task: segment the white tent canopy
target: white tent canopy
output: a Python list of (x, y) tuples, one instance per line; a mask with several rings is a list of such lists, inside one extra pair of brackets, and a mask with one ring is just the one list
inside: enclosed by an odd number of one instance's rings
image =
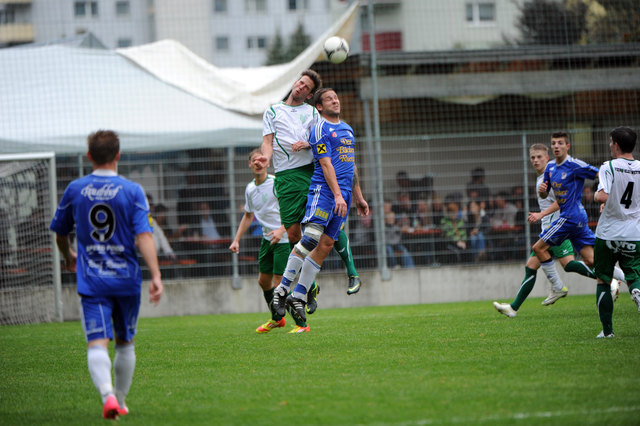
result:
[[(122, 150), (132, 152), (170, 151), (191, 148), (257, 145), (261, 142), (262, 113), (269, 105), (282, 99), (302, 70), (309, 67), (320, 53), (324, 35), (288, 64), (247, 69), (219, 69), (199, 58), (177, 42), (165, 41), (137, 48), (110, 51), (53, 45), (37, 47), (0, 49), (0, 153), (51, 151), (61, 154), (77, 154), (86, 152), (86, 136), (97, 129), (113, 129), (121, 135)], [(324, 34), (350, 37), (358, 1)]]
[(231, 112), (188, 94), (160, 81), (114, 52), (101, 50), (72, 48), (61, 46), (47, 46), (25, 49), (0, 49), (0, 153), (52, 151), (59, 153), (86, 153), (86, 135), (98, 129), (114, 129), (121, 135), (123, 151), (161, 151), (200, 147), (217, 147), (241, 144), (259, 144), (261, 140), (261, 118)]

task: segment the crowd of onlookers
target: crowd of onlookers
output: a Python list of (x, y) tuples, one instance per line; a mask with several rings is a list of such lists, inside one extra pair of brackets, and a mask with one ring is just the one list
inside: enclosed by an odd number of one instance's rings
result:
[[(470, 179), (464, 191), (455, 191), (442, 195), (433, 188), (432, 179), (427, 177), (417, 180), (410, 179), (405, 172), (399, 172), (396, 177), (398, 191), (395, 197), (384, 201), (384, 217), (387, 263), (389, 267), (401, 267), (410, 268), (416, 265), (452, 263), (468, 263), (492, 261), (507, 261), (521, 259), (526, 255), (528, 245), (525, 236), (526, 215), (524, 187), (516, 184), (510, 188), (491, 191), (485, 182), (485, 171), (479, 167), (472, 170)], [(373, 235), (357, 236), (361, 232), (373, 232), (370, 218), (357, 224), (351, 234), (356, 245), (363, 241), (372, 241)], [(594, 221), (598, 214), (597, 207), (593, 201), (593, 188), (585, 185), (584, 205), (590, 219)], [(538, 211), (536, 193), (530, 191), (529, 211)], [(533, 238), (538, 235), (539, 227), (533, 226), (531, 232)]]
[[(523, 185), (517, 185), (492, 191), (485, 182), (485, 171), (480, 167), (473, 169), (465, 189), (442, 194), (434, 189), (432, 176), (412, 180), (404, 171), (397, 174), (395, 196), (386, 197), (383, 205), (386, 260), (389, 268), (412, 268), (416, 266), (452, 263), (467, 263), (523, 259), (529, 246), (525, 240), (526, 211)], [(212, 189), (211, 181), (202, 182), (190, 177), (186, 186), (179, 192), (174, 226), (170, 226), (167, 219), (167, 208), (161, 203), (154, 204), (149, 196), (156, 227), (157, 246), (160, 257), (166, 263), (176, 263), (180, 257), (191, 258), (201, 264), (229, 263), (229, 255), (224, 248), (230, 233), (227, 196)], [(351, 215), (349, 235), (356, 260), (365, 267), (376, 267), (374, 215), (362, 217)], [(583, 203), (588, 214), (595, 221), (598, 215), (597, 207), (593, 201), (593, 188), (586, 185)], [(529, 204), (530, 211), (537, 211), (536, 195), (531, 189)], [(531, 228), (532, 238), (537, 236), (539, 228), (535, 226)], [(221, 184), (216, 186), (220, 192), (225, 186)], [(219, 200), (208, 202), (203, 199)]]

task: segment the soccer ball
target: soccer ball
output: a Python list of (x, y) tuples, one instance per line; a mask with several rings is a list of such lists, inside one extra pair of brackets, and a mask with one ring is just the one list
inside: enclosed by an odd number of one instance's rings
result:
[(334, 36), (327, 39), (324, 44), (323, 49), (323, 53), (325, 58), (329, 61), (335, 64), (339, 64), (345, 61), (348, 55), (349, 51), (349, 46), (346, 40), (340, 37)]

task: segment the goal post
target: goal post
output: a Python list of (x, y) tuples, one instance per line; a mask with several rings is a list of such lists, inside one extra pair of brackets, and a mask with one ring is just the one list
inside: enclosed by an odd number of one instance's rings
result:
[(55, 156), (54, 152), (19, 154), (0, 154), (0, 260), (0, 324), (23, 324), (63, 320), (60, 257), (55, 240), (55, 234), (49, 230), (49, 224), (57, 207), (57, 180)]

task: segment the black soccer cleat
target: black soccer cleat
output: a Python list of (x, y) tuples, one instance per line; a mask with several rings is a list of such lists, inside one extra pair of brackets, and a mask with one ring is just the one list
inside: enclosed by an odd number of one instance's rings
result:
[(359, 276), (350, 276), (349, 278), (349, 282), (347, 292), (348, 296), (356, 293), (360, 290), (361, 282)]
[(286, 292), (284, 295), (280, 295), (276, 289), (273, 296), (272, 304), (274, 312), (281, 318), (285, 316), (286, 312), (286, 297), (287, 299)]
[(318, 306), (317, 297), (320, 292), (320, 288), (318, 284), (314, 282), (307, 294), (307, 300), (308, 300), (306, 308), (306, 313), (311, 315), (316, 311)]
[(286, 299), (286, 303), (295, 311), (302, 321), (306, 323), (306, 319), (305, 310), (306, 302), (300, 299), (296, 298), (290, 295)]

